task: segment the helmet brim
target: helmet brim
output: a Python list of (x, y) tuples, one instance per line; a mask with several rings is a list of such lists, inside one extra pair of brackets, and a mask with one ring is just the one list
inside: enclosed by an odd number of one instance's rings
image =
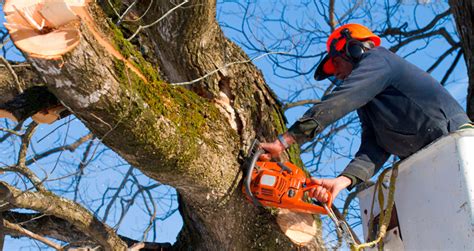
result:
[(335, 68), (330, 56), (328, 55), (326, 55), (320, 62), (315, 72), (314, 77), (315, 80), (320, 81), (325, 79), (335, 74)]

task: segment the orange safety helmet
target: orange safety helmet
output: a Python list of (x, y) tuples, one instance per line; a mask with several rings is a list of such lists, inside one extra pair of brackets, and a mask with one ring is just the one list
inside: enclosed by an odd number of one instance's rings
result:
[(364, 48), (361, 42), (370, 40), (377, 46), (379, 46), (382, 40), (368, 28), (359, 24), (353, 23), (341, 26), (332, 32), (328, 39), (326, 44), (328, 53), (319, 64), (315, 73), (314, 78), (317, 80), (322, 80), (334, 74), (335, 72), (335, 68), (331, 59), (333, 57), (340, 54), (347, 56), (350, 60), (357, 61), (362, 54)]

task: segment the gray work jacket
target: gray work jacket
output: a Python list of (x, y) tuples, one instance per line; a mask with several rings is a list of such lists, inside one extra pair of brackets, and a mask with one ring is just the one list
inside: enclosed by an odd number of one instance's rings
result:
[(370, 179), (381, 167), (392, 153), (404, 159), (436, 139), (455, 130), (461, 125), (469, 122), (467, 115), (455, 99), (433, 78), (429, 74), (386, 49), (382, 47), (377, 47), (366, 52), (348, 77), (328, 95), (306, 112), (303, 117), (290, 127), (289, 132), (300, 144), (310, 140), (327, 126), (352, 111), (357, 110), (362, 127), (361, 146), (355, 156), (342, 173), (353, 180), (351, 187), (362, 181)]

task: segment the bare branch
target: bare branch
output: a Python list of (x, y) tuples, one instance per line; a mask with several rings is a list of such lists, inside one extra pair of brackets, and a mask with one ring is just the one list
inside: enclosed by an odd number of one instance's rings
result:
[(63, 250), (63, 248), (58, 244), (40, 235), (34, 233), (24, 228), (17, 224), (14, 224), (4, 219), (3, 220), (3, 227), (12, 231), (18, 232), (20, 234), (31, 238), (39, 241), (57, 250)]
[(26, 156), (32, 136), (33, 136), (34, 132), (38, 125), (36, 122), (32, 122), (28, 127), (25, 133), (22, 137), (22, 141), (21, 145), (17, 164), (13, 169), (15, 170), (15, 169), (20, 173), (27, 177), (32, 183), (38, 191), (46, 192), (46, 188), (43, 185), (41, 180), (28, 168), (27, 167), (25, 163), (26, 161)]
[(443, 78), (440, 83), (442, 85), (444, 85), (448, 79), (450, 75), (454, 70), (461, 57), (463, 54), (463, 50), (459, 50), (458, 53), (453, 61), (451, 65), (446, 72)]
[(229, 63), (221, 67), (210, 72), (199, 78), (186, 82), (175, 83), (171, 83), (171, 85), (176, 85), (176, 86), (193, 84), (198, 82), (210, 76), (219, 72), (220, 71), (233, 65), (242, 64), (246, 64), (260, 59), (266, 56), (274, 54), (280, 54), (284, 55), (289, 53), (281, 52), (270, 52), (263, 54), (248, 60), (245, 60), (234, 62)]
[(428, 73), (431, 73), (446, 57), (454, 51), (460, 47), (460, 43), (459, 42), (457, 46), (454, 46), (449, 49), (444, 53), (440, 56), (438, 58), (434, 64), (429, 68), (427, 70)]
[(11, 134), (18, 136), (20, 136), (21, 138), (22, 134), (17, 132), (17, 131), (5, 128), (0, 128), (0, 131), (3, 131), (8, 133)]
[(116, 15), (116, 16), (120, 18), (120, 15), (113, 4), (112, 4), (111, 0), (107, 0), (110, 8), (113, 10)]
[(350, 203), (354, 200), (359, 193), (369, 188), (374, 185), (374, 182), (370, 181), (366, 182), (365, 182), (357, 186), (355, 191), (351, 192), (347, 197), (344, 203), (343, 210), (343, 215), (345, 218), (348, 213)]
[(127, 172), (122, 180), (122, 181), (118, 188), (117, 189), (116, 193), (113, 196), (105, 210), (104, 215), (102, 220), (105, 222), (106, 222), (111, 209), (119, 195), (123, 188), (124, 188), (129, 176), (130, 176), (133, 171), (133, 167), (131, 165), (129, 169)]
[(141, 20), (141, 18), (142, 20), (144, 16), (147, 15), (147, 14), (150, 10), (154, 2), (154, 0), (151, 0), (148, 6), (144, 12), (141, 16), (133, 20), (125, 20), (123, 21), (130, 22), (137, 22)]
[(133, 35), (127, 39), (129, 41), (133, 39), (142, 29), (145, 29), (155, 25), (158, 23), (173, 12), (174, 11), (185, 4), (189, 2), (189, 0), (184, 0), (184, 1), (171, 9), (166, 13), (154, 22), (150, 24), (142, 26), (141, 24), (139, 27)]
[(329, 3), (329, 23), (328, 23), (331, 29), (331, 31), (334, 31), (336, 25), (335, 18), (335, 7), (334, 9), (335, 4), (335, 0), (330, 0)]
[(318, 99), (309, 99), (307, 100), (303, 100), (295, 102), (287, 103), (284, 104), (282, 108), (282, 109), (286, 111), (287, 110), (291, 108), (308, 104), (316, 104), (322, 101)]
[[(63, 248), (90, 246), (93, 246), (98, 244), (91, 239), (91, 237), (82, 232), (75, 226), (65, 220), (52, 215), (47, 215), (35, 213), (21, 213), (13, 211), (0, 212), (0, 220), (2, 217), (10, 222), (19, 225), (28, 230), (37, 234), (65, 242), (70, 244)], [(172, 247), (170, 243), (164, 243), (144, 242), (145, 246), (145, 249), (158, 250), (168, 250)], [(139, 243), (144, 243), (124, 236), (118, 235), (129, 246)], [(19, 236), (14, 232), (8, 232), (7, 230), (6, 234), (14, 237)], [(0, 223), (0, 231), (2, 226)]]
[(30, 159), (26, 160), (25, 163), (27, 166), (41, 159), (49, 156), (55, 153), (61, 152), (66, 150), (72, 152), (73, 152), (81, 145), (89, 140), (93, 138), (93, 135), (94, 134), (90, 133), (80, 138), (73, 143), (68, 145), (58, 147), (50, 149), (42, 153), (38, 154), (37, 154)]
[[(23, 121), (20, 121), (13, 129), (11, 133), (10, 131), (6, 131), (8, 132), (1, 138), (0, 137), (0, 142), (2, 142), (9, 138), (12, 135), (16, 135), (20, 133), (12, 133), (12, 132), (16, 132), (20, 130), (21, 130), (21, 129), (23, 125)], [(17, 136), (21, 136), (24, 134), (21, 134)], [(8, 130), (10, 129), (6, 129), (4, 130)]]
[(73, 200), (76, 201), (77, 201), (78, 196), (79, 192), (79, 185), (81, 180), (83, 176), (85, 167), (89, 164), (90, 161), (87, 161), (87, 158), (89, 158), (89, 155), (94, 142), (95, 141), (90, 141), (86, 147), (86, 150), (84, 151), (82, 159), (80, 163), (79, 164), (78, 171), (79, 173), (77, 178), (76, 179), (76, 183), (74, 191), (74, 196)]
[(124, 12), (120, 17), (119, 15), (119, 19), (116, 23), (116, 25), (118, 25), (122, 22), (124, 18), (135, 5), (137, 4), (138, 0), (135, 0)]
[(19, 79), (17, 75), (8, 61), (2, 56), (0, 56), (0, 60), (2, 61), (4, 65), (8, 70), (13, 78), (14, 78), (15, 86), (19, 94), (23, 92), (22, 86)]
[(400, 27), (394, 28), (389, 27), (381, 34), (381, 38), (389, 35), (393, 36), (400, 35), (405, 37), (409, 37), (424, 33), (431, 29), (436, 25), (438, 21), (447, 16), (451, 14), (451, 9), (447, 9), (446, 11), (437, 15), (432, 19), (430, 23), (429, 23), (424, 27), (420, 29), (409, 31), (407, 32), (402, 30)]
[(95, 241), (103, 246), (105, 250), (126, 250), (126, 245), (111, 228), (105, 225), (93, 216), (89, 211), (78, 204), (69, 200), (60, 197), (49, 192), (47, 193), (24, 191), (22, 191), (4, 182), (0, 182), (0, 202), (6, 202), (15, 207), (29, 209), (41, 212), (50, 215), (54, 215), (67, 221), (89, 236)]

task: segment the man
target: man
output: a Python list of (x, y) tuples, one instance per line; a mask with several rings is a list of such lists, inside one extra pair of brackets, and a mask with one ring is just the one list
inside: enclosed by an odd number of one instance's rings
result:
[(261, 147), (268, 152), (261, 158), (277, 157), (293, 143), (302, 144), (310, 140), (327, 126), (352, 111), (357, 110), (362, 127), (361, 146), (354, 158), (336, 179), (312, 179), (313, 182), (321, 186), (313, 192), (313, 196), (324, 203), (328, 200), (327, 190), (335, 198), (340, 191), (345, 188), (351, 189), (358, 184), (371, 178), (382, 166), (391, 153), (404, 159), (438, 138), (458, 129), (461, 125), (470, 122), (463, 109), (449, 93), (434, 79), (427, 73), (380, 46), (380, 38), (371, 32), (367, 27), (357, 24), (348, 24), (340, 27), (331, 34), (327, 42), (328, 55), (322, 60), (315, 73), (315, 79), (337, 78), (341, 83), (328, 95), (306, 112), (303, 117), (293, 124), (287, 132), (281, 135), (273, 143), (262, 143)]

